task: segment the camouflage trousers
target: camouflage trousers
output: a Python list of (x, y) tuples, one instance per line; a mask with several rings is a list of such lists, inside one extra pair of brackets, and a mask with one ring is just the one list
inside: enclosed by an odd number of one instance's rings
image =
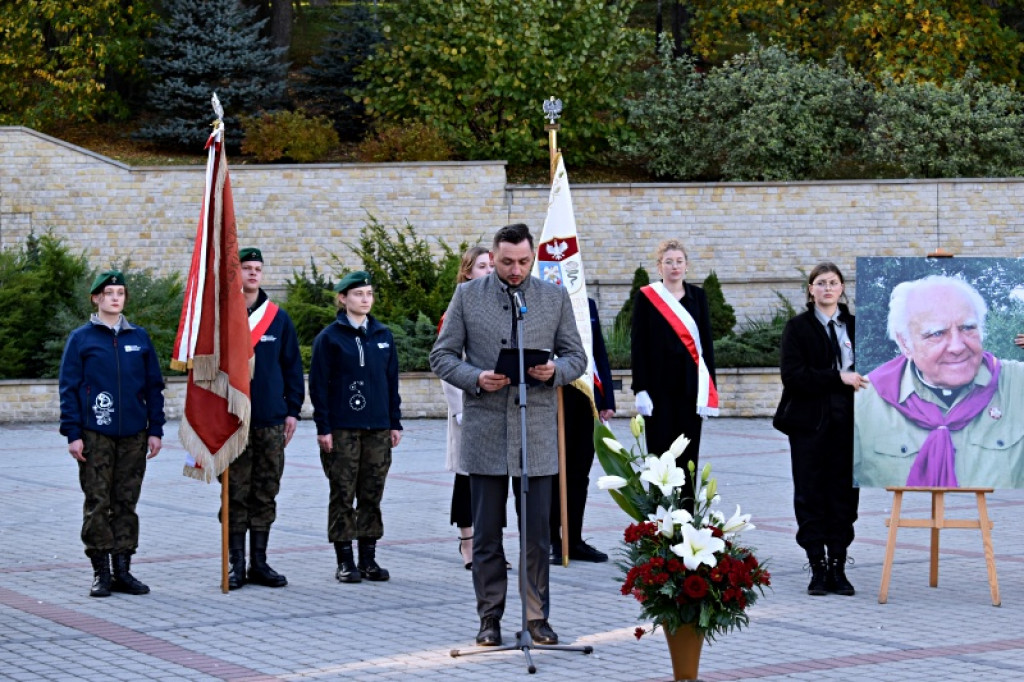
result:
[(105, 552), (133, 554), (138, 547), (139, 523), (136, 509), (147, 464), (148, 435), (145, 430), (131, 436), (117, 438), (86, 430), (83, 434), (83, 452), (86, 462), (79, 462), (79, 481), (85, 496), (81, 536), (87, 556), (92, 557)]
[(344, 429), (332, 431), (333, 449), (329, 453), (321, 452), (321, 463), (329, 482), (330, 492), (328, 516), (328, 537), (330, 542), (350, 541), (359, 538), (379, 539), (384, 533), (380, 506), (384, 489), (386, 476), (391, 463), (390, 430), (354, 430)]
[(249, 530), (268, 531), (276, 518), (276, 497), (279, 491), (284, 466), (285, 428), (283, 424), (264, 428), (250, 428), (248, 446), (229, 466), (229, 533), (244, 533)]

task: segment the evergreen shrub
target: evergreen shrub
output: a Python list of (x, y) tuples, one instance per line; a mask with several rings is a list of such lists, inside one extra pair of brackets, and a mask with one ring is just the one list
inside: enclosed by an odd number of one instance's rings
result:
[(711, 331), (713, 340), (717, 341), (731, 334), (736, 323), (735, 309), (727, 303), (718, 278), (713, 269), (703, 282), (703, 288), (708, 302)]

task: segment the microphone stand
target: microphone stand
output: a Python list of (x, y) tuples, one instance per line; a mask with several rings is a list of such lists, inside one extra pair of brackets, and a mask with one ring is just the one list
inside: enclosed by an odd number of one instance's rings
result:
[[(513, 295), (517, 334), (519, 378), (518, 389), (518, 399), (520, 411), (521, 465), (519, 518), (520, 532), (519, 587), (521, 606), (521, 630), (517, 632), (515, 644), (493, 647), (486, 647), (465, 651), (454, 649), (449, 652), (452, 657), (517, 650), (521, 650), (525, 656), (529, 674), (536, 674), (536, 669), (531, 654), (531, 649), (544, 650), (577, 651), (587, 654), (593, 653), (593, 647), (589, 645), (579, 646), (534, 644), (528, 628), (527, 597), (527, 527), (529, 485), (527, 447), (527, 388), (524, 355), (524, 318), (527, 308), (522, 300), (520, 292), (516, 291)], [(541, 559), (547, 561), (546, 555)]]

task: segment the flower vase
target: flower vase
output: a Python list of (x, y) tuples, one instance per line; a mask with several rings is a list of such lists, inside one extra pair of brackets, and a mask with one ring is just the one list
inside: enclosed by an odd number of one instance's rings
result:
[(700, 656), (704, 638), (695, 628), (692, 624), (683, 624), (674, 633), (670, 634), (667, 629), (664, 629), (672, 661), (673, 673), (673, 680), (697, 680)]

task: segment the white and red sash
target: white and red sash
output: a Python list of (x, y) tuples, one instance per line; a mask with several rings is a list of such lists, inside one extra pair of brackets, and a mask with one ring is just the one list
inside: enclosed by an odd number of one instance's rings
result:
[(251, 313), (248, 318), (251, 336), (251, 341), (253, 349), (260, 342), (262, 337), (274, 320), (279, 308), (275, 303), (267, 299), (264, 303)]
[(697, 323), (675, 297), (669, 292), (662, 282), (657, 282), (641, 288), (641, 291), (664, 318), (678, 336), (698, 367), (698, 392), (696, 406), (697, 412), (703, 417), (718, 416), (719, 412), (718, 392), (703, 359), (702, 347)]

